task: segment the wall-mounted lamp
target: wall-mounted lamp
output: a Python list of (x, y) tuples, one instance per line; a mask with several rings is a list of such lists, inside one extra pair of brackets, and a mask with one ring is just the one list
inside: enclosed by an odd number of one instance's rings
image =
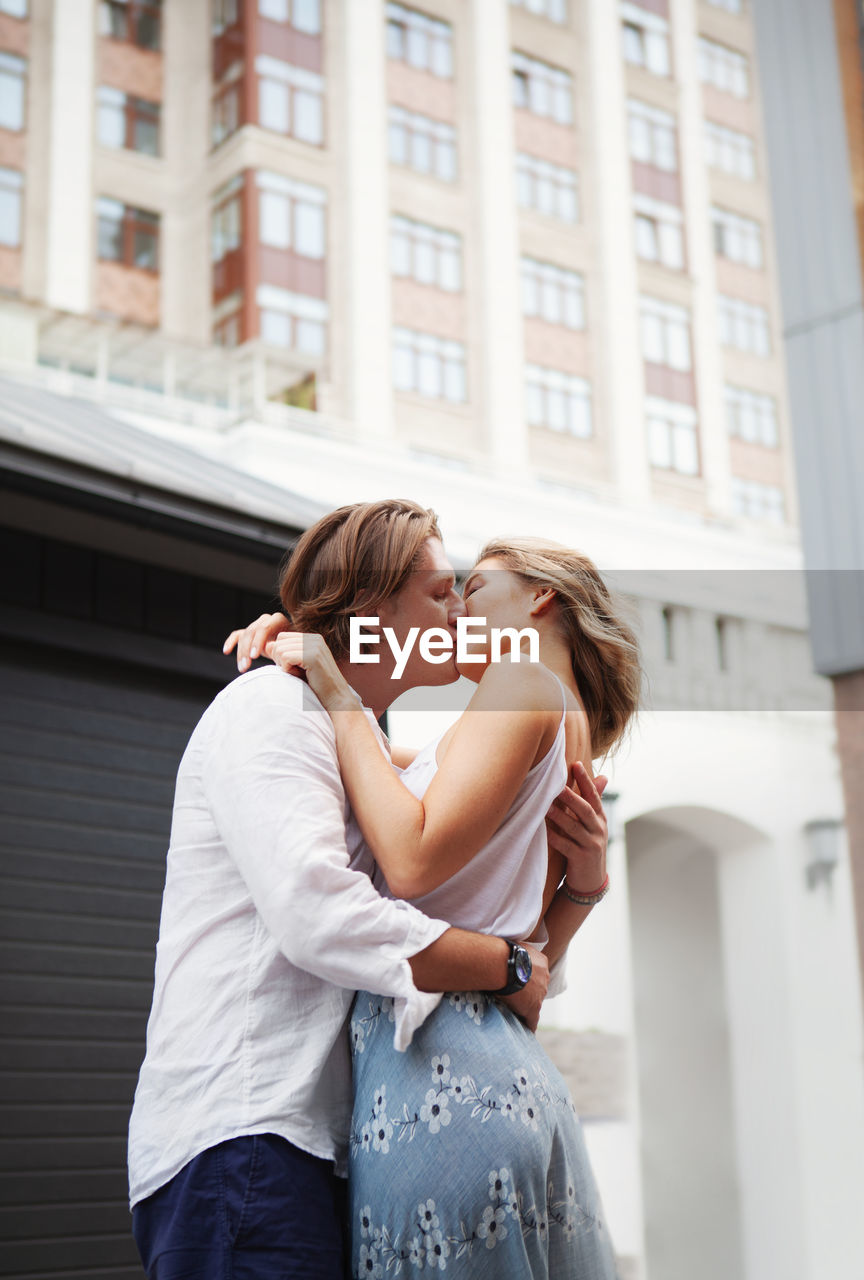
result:
[(807, 885), (812, 890), (821, 882), (829, 883), (840, 857), (843, 823), (842, 819), (814, 819), (805, 824), (804, 829), (807, 844), (805, 870)]
[(618, 792), (606, 790), (603, 794), (601, 798), (606, 815), (608, 831), (608, 844), (610, 844), (619, 836), (617, 807), (620, 796)]

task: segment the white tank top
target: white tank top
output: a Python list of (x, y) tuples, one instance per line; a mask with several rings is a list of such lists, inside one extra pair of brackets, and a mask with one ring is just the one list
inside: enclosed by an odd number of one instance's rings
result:
[[(426, 914), (464, 929), (523, 939), (531, 934), (540, 917), (548, 867), (548, 852), (544, 819), (549, 806), (564, 787), (567, 777), (566, 748), (566, 692), (556, 676), (565, 703), (555, 740), (546, 755), (528, 772), (506, 816), (494, 835), (464, 867), (433, 891), (410, 901)], [(423, 748), (408, 767), (401, 771), (401, 779), (413, 794), (421, 799), (437, 770), (436, 751), (441, 735)]]

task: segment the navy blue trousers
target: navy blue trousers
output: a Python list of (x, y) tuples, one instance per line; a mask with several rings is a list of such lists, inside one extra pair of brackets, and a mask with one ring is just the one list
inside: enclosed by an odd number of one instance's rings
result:
[(230, 1139), (199, 1154), (165, 1185), (133, 1208), (133, 1233), (149, 1280), (345, 1280), (345, 1182), (334, 1175), (332, 1163), (308, 1154), (281, 1137), (267, 1134)]

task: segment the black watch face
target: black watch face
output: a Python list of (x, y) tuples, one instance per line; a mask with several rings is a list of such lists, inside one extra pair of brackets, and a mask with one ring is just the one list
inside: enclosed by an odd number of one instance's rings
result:
[(514, 967), (516, 976), (523, 985), (529, 981), (532, 971), (532, 964), (529, 952), (523, 948), (516, 948), (514, 958)]

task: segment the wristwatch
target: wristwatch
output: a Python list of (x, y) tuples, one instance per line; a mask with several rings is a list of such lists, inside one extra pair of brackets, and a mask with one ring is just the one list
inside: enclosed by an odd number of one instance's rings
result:
[(523, 989), (531, 978), (532, 970), (532, 962), (530, 954), (526, 948), (520, 944), (505, 938), (510, 950), (507, 968), (507, 983), (501, 988), (490, 992), (491, 995), (500, 996), (510, 995)]

